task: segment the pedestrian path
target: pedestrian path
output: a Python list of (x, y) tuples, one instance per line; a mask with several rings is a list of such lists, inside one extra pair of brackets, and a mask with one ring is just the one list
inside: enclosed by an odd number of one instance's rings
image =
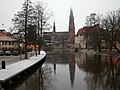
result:
[(7, 68), (5, 69), (0, 70), (0, 83), (3, 83), (13, 77), (17, 75), (27, 69), (38, 63), (40, 60), (45, 59), (43, 58), (47, 55), (46, 54), (43, 50), (42, 52), (41, 50), (40, 55), (31, 57), (28, 59), (23, 60), (9, 65), (5, 67)]

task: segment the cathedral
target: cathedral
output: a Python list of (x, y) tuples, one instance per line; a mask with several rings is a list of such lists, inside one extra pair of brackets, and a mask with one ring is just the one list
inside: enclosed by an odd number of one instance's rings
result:
[(56, 32), (56, 28), (55, 23), (54, 21), (53, 27), (53, 31), (51, 32), (44, 32), (44, 36), (45, 36), (48, 37), (46, 36), (50, 37), (50, 41), (52, 45), (52, 47), (57, 49), (58, 48), (74, 48), (75, 38), (75, 29), (74, 18), (72, 9), (70, 9), (69, 23), (68, 30), (67, 32)]

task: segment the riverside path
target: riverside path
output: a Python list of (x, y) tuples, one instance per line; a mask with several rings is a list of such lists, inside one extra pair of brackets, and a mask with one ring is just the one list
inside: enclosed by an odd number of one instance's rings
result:
[(1, 69), (0, 71), (0, 90), (1, 90), (1, 89), (3, 90), (5, 89), (2, 89), (2, 85), (2, 84), (8, 80), (9, 80), (17, 75), (18, 75), (28, 69), (32, 67), (41, 61), (45, 59), (46, 55), (46, 54), (43, 50), (42, 52), (41, 50), (40, 55), (31, 57), (28, 59), (23, 60), (9, 65), (7, 65), (5, 69)]

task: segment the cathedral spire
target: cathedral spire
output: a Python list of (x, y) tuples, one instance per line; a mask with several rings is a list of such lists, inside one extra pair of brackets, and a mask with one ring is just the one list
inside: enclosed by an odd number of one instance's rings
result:
[(70, 8), (70, 12), (69, 21), (69, 26), (68, 39), (69, 42), (74, 44), (75, 34), (75, 28), (74, 19), (73, 12), (72, 8)]
[(72, 8), (70, 8), (70, 12), (69, 21), (69, 25), (72, 25), (70, 24), (74, 25), (74, 19), (73, 12)]
[(53, 31), (55, 34), (56, 30), (55, 22), (54, 20), (53, 27)]

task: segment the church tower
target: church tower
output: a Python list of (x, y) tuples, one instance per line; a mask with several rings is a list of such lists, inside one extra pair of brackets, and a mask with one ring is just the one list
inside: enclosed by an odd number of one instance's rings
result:
[(54, 45), (56, 33), (56, 31), (55, 20), (54, 22), (53, 25), (53, 32), (51, 38), (52, 36), (51, 40), (52, 39)]
[(57, 32), (56, 31), (55, 21), (54, 20), (53, 27), (53, 33)]
[(75, 29), (74, 18), (72, 9), (70, 9), (69, 24), (69, 28), (68, 35), (68, 42), (72, 44), (76, 43), (75, 42)]

